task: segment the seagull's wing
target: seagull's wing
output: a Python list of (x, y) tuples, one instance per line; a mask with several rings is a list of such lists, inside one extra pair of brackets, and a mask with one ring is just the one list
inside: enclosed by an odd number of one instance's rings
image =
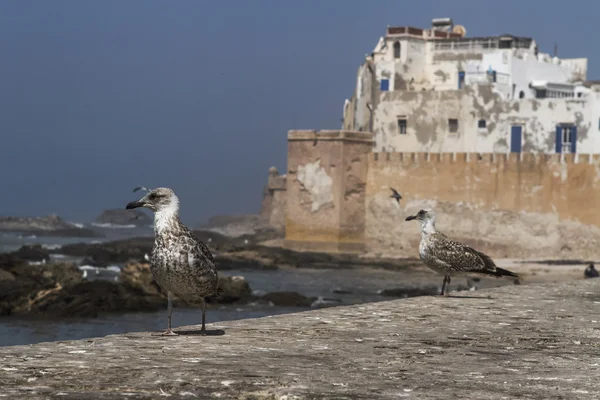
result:
[(211, 251), (210, 250), (202, 241), (198, 240), (197, 242), (196, 251), (197, 251), (212, 262), (214, 262), (214, 258)]
[(488, 256), (466, 245), (448, 238), (439, 232), (434, 234), (434, 244), (429, 248), (437, 262), (444, 265), (451, 270), (458, 272), (471, 272), (496, 275), (496, 266), (492, 259)]
[(134, 193), (140, 190), (147, 192), (150, 190), (147, 187), (143, 186), (139, 186), (133, 189), (133, 191)]
[(400, 197), (398, 198), (402, 198), (402, 197), (398, 192), (398, 191), (393, 188), (390, 187), (390, 188), (395, 196)]

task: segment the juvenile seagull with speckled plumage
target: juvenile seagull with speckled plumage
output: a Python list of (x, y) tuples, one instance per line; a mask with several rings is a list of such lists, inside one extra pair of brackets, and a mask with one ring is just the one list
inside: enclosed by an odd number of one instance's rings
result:
[(154, 222), (155, 240), (150, 259), (150, 268), (156, 282), (168, 293), (168, 328), (162, 335), (178, 335), (171, 330), (172, 300), (173, 296), (189, 301), (202, 301), (202, 323), (201, 332), (205, 332), (206, 297), (217, 294), (218, 288), (218, 275), (214, 263), (214, 258), (207, 246), (196, 238), (190, 230), (179, 219), (179, 201), (173, 190), (166, 188), (157, 188), (148, 191), (146, 195), (139, 200), (128, 203), (125, 209), (131, 209), (142, 207), (155, 211)]
[(437, 231), (435, 227), (435, 211), (429, 210), (420, 210), (417, 214), (407, 217), (405, 221), (416, 220), (420, 221), (422, 234), (419, 249), (420, 258), (428, 267), (444, 276), (443, 284), (440, 295), (447, 295), (446, 286), (450, 284), (452, 275), (469, 275), (474, 274), (498, 277), (519, 277), (515, 273), (498, 267), (490, 257), (464, 244), (452, 240), (442, 233)]

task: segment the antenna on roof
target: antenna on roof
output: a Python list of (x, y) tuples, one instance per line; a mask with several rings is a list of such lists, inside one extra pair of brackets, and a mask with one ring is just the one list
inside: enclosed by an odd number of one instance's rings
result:
[(555, 42), (554, 46), (553, 57), (556, 57), (557, 56), (558, 48), (558, 44)]

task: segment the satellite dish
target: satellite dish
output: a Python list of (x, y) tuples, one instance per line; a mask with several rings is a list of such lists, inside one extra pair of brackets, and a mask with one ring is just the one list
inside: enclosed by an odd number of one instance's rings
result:
[(458, 34), (462, 37), (464, 37), (466, 34), (466, 29), (464, 26), (460, 25), (456, 25), (452, 28), (452, 32)]

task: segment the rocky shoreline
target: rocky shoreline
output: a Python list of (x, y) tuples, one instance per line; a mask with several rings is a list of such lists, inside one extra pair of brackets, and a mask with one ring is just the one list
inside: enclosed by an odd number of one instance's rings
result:
[[(46, 249), (39, 245), (27, 245), (12, 253), (0, 254), (0, 316), (17, 315), (39, 317), (95, 317), (103, 313), (144, 312), (165, 309), (166, 296), (154, 282), (145, 257), (151, 252), (153, 240), (150, 236), (101, 243), (84, 243), (70, 244), (54, 249)], [(292, 291), (253, 292), (244, 276), (228, 276), (227, 271), (272, 271), (302, 268), (345, 269), (371, 267), (397, 270), (408, 269), (421, 265), (418, 259), (365, 259), (356, 255), (297, 252), (281, 248), (265, 246), (259, 243), (273, 238), (276, 234), (268, 231), (233, 238), (211, 231), (193, 232), (211, 248), (221, 277), (219, 283), (223, 293), (219, 296), (208, 300), (208, 304), (243, 304), (254, 303), (282, 307), (322, 307), (336, 304), (335, 300), (308, 296)], [(425, 287), (396, 292), (382, 290), (382, 296), (403, 297), (430, 294), (436, 288)], [(81, 260), (76, 263), (55, 261), (59, 255)], [(177, 307), (194, 307), (198, 305), (175, 301)], [(98, 275), (98, 271), (103, 271), (99, 279), (88, 279)], [(109, 279), (102, 278), (105, 271)]]
[[(0, 254), (0, 316), (28, 316), (68, 318), (73, 317), (96, 317), (104, 313), (147, 312), (165, 309), (166, 295), (153, 280), (148, 264), (133, 262), (126, 264), (122, 270), (117, 281), (103, 280), (86, 280), (81, 271), (75, 263), (30, 264), (10, 254)], [(309, 307), (317, 298), (309, 298), (294, 292), (272, 292), (261, 295), (255, 295), (244, 277), (221, 274), (219, 281), (221, 293), (218, 297), (207, 299), (208, 304), (246, 304), (250, 302), (261, 302), (275, 306), (290, 306)], [(175, 300), (174, 304), (178, 307), (198, 307), (199, 305)]]

